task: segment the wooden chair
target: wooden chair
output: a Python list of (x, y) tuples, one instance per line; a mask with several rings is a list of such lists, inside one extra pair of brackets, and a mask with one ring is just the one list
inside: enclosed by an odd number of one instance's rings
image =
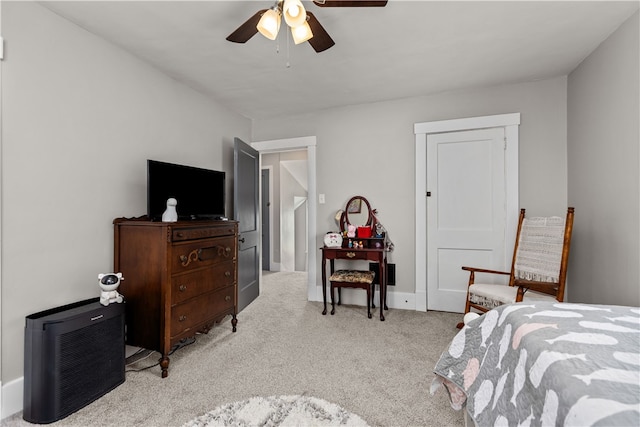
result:
[[(470, 312), (472, 308), (484, 312), (503, 304), (518, 302), (527, 302), (552, 300), (563, 301), (574, 215), (574, 208), (569, 206), (565, 219), (558, 217), (549, 217), (525, 218), (525, 209), (521, 209), (520, 213), (511, 269), (507, 272), (462, 266), (462, 269), (470, 272), (465, 310), (465, 314)], [(509, 276), (509, 285), (475, 283), (475, 273), (497, 274)], [(465, 324), (461, 321), (456, 327), (460, 328)]]

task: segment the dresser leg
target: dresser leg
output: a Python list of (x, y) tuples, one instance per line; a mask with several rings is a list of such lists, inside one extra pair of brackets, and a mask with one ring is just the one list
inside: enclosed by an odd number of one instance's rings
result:
[(162, 370), (161, 377), (165, 379), (168, 375), (168, 368), (170, 360), (167, 356), (163, 355), (163, 356), (160, 360), (160, 366)]
[(237, 318), (235, 314), (234, 315), (233, 313), (231, 322), (232, 326), (232, 332), (236, 332), (237, 328), (236, 329), (237, 322)]

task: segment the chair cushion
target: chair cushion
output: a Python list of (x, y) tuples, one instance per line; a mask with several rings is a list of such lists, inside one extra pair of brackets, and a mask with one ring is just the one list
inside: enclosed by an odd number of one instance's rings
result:
[[(516, 298), (518, 288), (514, 286), (490, 284), (481, 284), (477, 283), (469, 286), (469, 299), (472, 303), (480, 305), (488, 309), (492, 309), (504, 304), (514, 303)], [(523, 302), (546, 301), (557, 301), (553, 296), (529, 290), (524, 295)]]
[(371, 271), (353, 270), (336, 270), (331, 276), (329, 280), (333, 282), (360, 283), (365, 283), (372, 284), (375, 274), (375, 273)]

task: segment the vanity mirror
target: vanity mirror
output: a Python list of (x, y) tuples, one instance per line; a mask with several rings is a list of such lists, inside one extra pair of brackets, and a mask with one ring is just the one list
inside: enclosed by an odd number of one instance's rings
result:
[(374, 228), (377, 221), (369, 202), (364, 196), (353, 196), (347, 203), (340, 220), (340, 228), (343, 233), (348, 229), (348, 225), (352, 225), (356, 227), (365, 227)]

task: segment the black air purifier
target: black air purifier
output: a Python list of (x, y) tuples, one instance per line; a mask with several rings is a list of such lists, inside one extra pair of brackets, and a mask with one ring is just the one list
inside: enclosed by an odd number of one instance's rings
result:
[(24, 398), (23, 419), (31, 423), (46, 424), (60, 420), (92, 402), (124, 382), (125, 378), (125, 325), (124, 304), (114, 303), (103, 307), (99, 302), (99, 298), (94, 298), (26, 316), (25, 330), (24, 381)]

